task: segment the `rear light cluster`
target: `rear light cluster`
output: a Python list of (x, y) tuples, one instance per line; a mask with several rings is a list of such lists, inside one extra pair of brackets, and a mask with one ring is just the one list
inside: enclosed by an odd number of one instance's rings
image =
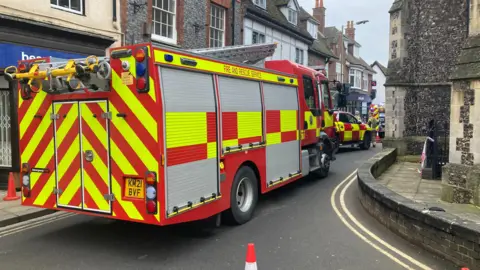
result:
[(148, 60), (148, 47), (140, 47), (134, 52), (134, 57), (136, 61), (136, 87), (138, 92), (141, 93), (145, 93), (149, 91), (149, 83)]
[(27, 198), (30, 197), (31, 194), (30, 189), (30, 167), (28, 163), (23, 163), (22, 166), (22, 190), (23, 196)]
[(145, 178), (146, 186), (146, 209), (148, 214), (157, 214), (157, 176), (155, 172), (150, 171), (146, 173), (146, 180)]

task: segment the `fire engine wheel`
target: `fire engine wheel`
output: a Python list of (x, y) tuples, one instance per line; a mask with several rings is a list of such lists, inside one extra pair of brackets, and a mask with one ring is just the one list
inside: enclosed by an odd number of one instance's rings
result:
[(226, 218), (229, 223), (238, 225), (243, 224), (247, 222), (251, 219), (258, 200), (258, 191), (257, 178), (254, 172), (249, 166), (244, 166), (240, 168), (235, 177), (231, 188), (230, 201), (230, 208), (227, 212)]

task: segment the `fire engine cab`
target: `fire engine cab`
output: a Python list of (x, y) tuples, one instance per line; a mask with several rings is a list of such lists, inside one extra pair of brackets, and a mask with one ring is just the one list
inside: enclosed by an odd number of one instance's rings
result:
[(251, 219), (259, 195), (297, 180), (312, 173), (327, 177), (334, 154), (334, 146), (328, 134), (335, 134), (328, 81), (322, 73), (288, 61), (266, 61), (264, 69), (213, 58), (185, 51), (156, 47), (151, 44), (138, 44), (111, 49), (109, 56), (67, 60), (38, 59), (19, 62), (18, 67), (8, 67), (4, 72), (12, 87), (19, 90), (18, 106), (19, 142), (22, 183), (22, 204), (26, 205), (158, 225), (165, 225), (203, 219), (223, 214), (234, 223), (241, 224)]

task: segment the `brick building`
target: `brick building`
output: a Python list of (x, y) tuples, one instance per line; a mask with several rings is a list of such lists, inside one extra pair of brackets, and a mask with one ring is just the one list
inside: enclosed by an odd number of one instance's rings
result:
[(237, 1), (225, 0), (212, 0), (208, 1), (192, 0), (186, 0), (182, 1), (178, 0), (163, 1), (157, 0), (121, 0), (122, 30), (125, 35), (125, 43), (129, 44), (143, 42), (148, 42), (159, 43), (187, 49), (211, 47), (218, 47), (243, 44), (241, 31), (243, 20), (243, 5)]
[[(312, 68), (319, 70), (319, 69), (325, 69), (328, 77), (328, 63), (332, 60), (339, 60), (334, 54), (328, 47), (326, 38), (321, 34), (325, 24), (325, 16), (321, 17), (324, 20), (319, 21), (302, 8), (300, 8), (300, 12), (299, 17), (300, 21), (299, 25), (303, 30), (307, 31), (314, 40), (308, 49), (308, 61), (307, 65)], [(316, 4), (319, 5), (320, 0), (316, 0)]]

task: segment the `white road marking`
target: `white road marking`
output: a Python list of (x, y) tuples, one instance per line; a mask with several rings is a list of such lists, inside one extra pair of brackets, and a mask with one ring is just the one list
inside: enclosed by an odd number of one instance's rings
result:
[(0, 228), (0, 238), (20, 232), (24, 231), (57, 221), (76, 215), (77, 214), (65, 212), (58, 212), (53, 214), (52, 214), (25, 221), (7, 226), (3, 228)]
[[(350, 224), (337, 207), (335, 199), (338, 191), (342, 186), (345, 183), (350, 180), (350, 184), (356, 179), (355, 174), (356, 174), (356, 170), (349, 175), (349, 176), (336, 186), (331, 195), (331, 203), (332, 207), (339, 218), (346, 226), (352, 232), (365, 242), (372, 246), (373, 248), (386, 256), (398, 264), (406, 269), (414, 269), (409, 266), (387, 251), (370, 240), (361, 233)], [(346, 208), (344, 202), (341, 201), (341, 207)], [(350, 218), (349, 216), (350, 212), (348, 212), (346, 217)], [(343, 193), (346, 189), (344, 186)], [(423, 268), (426, 269), (431, 269), (429, 268)], [(374, 234), (370, 232), (372, 235)]]
[(400, 256), (404, 258), (408, 261), (414, 264), (420, 268), (426, 270), (433, 270), (433, 269), (415, 259), (403, 252), (389, 244), (373, 233), (362, 225), (351, 213), (346, 205), (345, 200), (345, 193), (351, 185), (353, 183), (358, 179), (355, 175), (349, 182), (345, 185), (340, 194), (340, 202), (342, 209), (351, 221), (356, 225), (364, 232), (371, 237), (386, 247)]

